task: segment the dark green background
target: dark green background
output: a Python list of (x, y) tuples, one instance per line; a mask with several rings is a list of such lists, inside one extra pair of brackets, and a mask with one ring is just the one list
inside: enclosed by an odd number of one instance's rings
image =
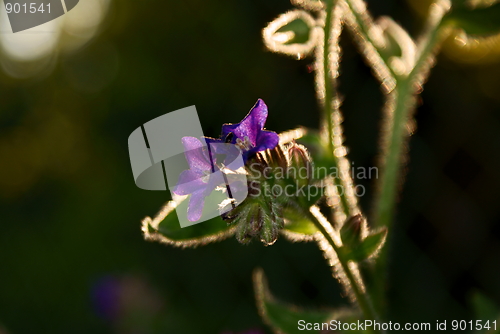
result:
[[(168, 193), (139, 190), (134, 184), (128, 156), (127, 137), (136, 127), (160, 115), (195, 104), (206, 135), (217, 136), (222, 123), (240, 121), (259, 97), (265, 99), (270, 111), (266, 128), (280, 132), (300, 125), (318, 127), (318, 115), (310, 59), (298, 61), (266, 51), (261, 40), (261, 29), (275, 17), (293, 7), (286, 1), (151, 1), (114, 0), (100, 34), (79, 52), (61, 55), (53, 72), (48, 76), (19, 80), (0, 72), (0, 321), (11, 334), (50, 333), (215, 333), (264, 328), (254, 306), (251, 278), (252, 269), (261, 265), (269, 277), (271, 289), (283, 300), (310, 306), (335, 306), (347, 304), (315, 244), (292, 244), (282, 239), (267, 248), (256, 242), (249, 246), (241, 246), (233, 239), (198, 249), (183, 250), (143, 241), (140, 229), (141, 218), (153, 215), (169, 197)], [(418, 128), (410, 143), (411, 153), (392, 246), (390, 288), (392, 321), (430, 321), (449, 319), (475, 319), (468, 302), (472, 293), (477, 290), (500, 302), (500, 210), (498, 190), (500, 183), (500, 98), (482, 90), (484, 79), (500, 77), (499, 64), (462, 65), (441, 56), (425, 88), (417, 115)], [(344, 96), (345, 129), (351, 160), (358, 166), (373, 166), (376, 162), (378, 132), (383, 98), (377, 84), (355, 49), (348, 34), (344, 34), (341, 90)], [(92, 293), (104, 278), (120, 282), (125, 312), (111, 320), (98, 315)], [(421, 21), (403, 1), (368, 2), (375, 15), (391, 15), (415, 35)], [(370, 191), (362, 200), (365, 212), (370, 212), (373, 182), (361, 180)], [(500, 91), (500, 80), (493, 80), (487, 92)]]

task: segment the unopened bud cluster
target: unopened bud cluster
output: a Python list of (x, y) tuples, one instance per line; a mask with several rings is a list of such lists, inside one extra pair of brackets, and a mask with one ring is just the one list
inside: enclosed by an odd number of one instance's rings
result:
[(273, 149), (260, 152), (247, 161), (246, 166), (248, 185), (248, 196), (243, 203), (222, 216), (229, 223), (237, 226), (236, 238), (242, 243), (248, 243), (254, 238), (259, 238), (265, 245), (271, 245), (276, 241), (279, 231), (284, 227), (283, 210), (288, 207), (298, 207), (302, 202), (303, 188), (310, 186), (312, 182), (313, 168), (311, 159), (305, 147), (294, 142), (284, 145), (278, 145)]

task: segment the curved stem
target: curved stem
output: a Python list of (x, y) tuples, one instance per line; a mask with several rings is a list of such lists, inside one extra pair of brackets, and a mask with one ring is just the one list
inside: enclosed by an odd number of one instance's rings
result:
[[(369, 320), (378, 321), (379, 317), (374, 308), (368, 293), (364, 287), (364, 284), (360, 275), (356, 275), (345, 256), (340, 247), (336, 244), (333, 229), (331, 225), (321, 213), (318, 207), (312, 206), (307, 213), (307, 215), (311, 220), (337, 255), (340, 268), (344, 274), (355, 297), (355, 299), (364, 315), (365, 319)], [(378, 331), (372, 328), (371, 329), (373, 333), (383, 333), (383, 331)]]
[[(345, 156), (346, 149), (343, 145), (341, 121), (341, 115), (339, 109), (340, 104), (336, 84), (336, 79), (338, 75), (339, 60), (340, 54), (339, 39), (342, 25), (341, 20), (342, 11), (335, 0), (325, 0), (326, 6), (325, 25), (323, 29), (323, 39), (319, 44), (316, 50), (316, 91), (322, 107), (322, 126), (321, 130), (324, 143), (327, 148), (327, 153), (332, 160), (335, 168), (339, 171), (339, 177), (333, 178), (336, 189), (341, 189), (337, 194), (339, 198), (338, 208), (345, 219), (359, 212), (356, 199), (352, 194), (352, 181), (349, 171), (349, 163)], [(355, 268), (350, 265), (348, 260), (334, 241), (334, 231), (332, 226), (320, 212), (318, 208), (314, 206), (305, 213), (313, 222), (336, 254), (339, 260), (339, 269), (343, 273), (356, 300), (366, 319), (377, 320), (378, 316), (364, 287), (365, 286), (358, 272), (354, 272)]]
[[(318, 52), (316, 56), (316, 64), (318, 77), (316, 79), (318, 99), (322, 102), (322, 126), (321, 131), (326, 134), (328, 139), (333, 138), (333, 120), (331, 116), (333, 110), (331, 100), (332, 102), (334, 95), (336, 98), (336, 88), (331, 80), (328, 59), (329, 47), (332, 31), (332, 21), (334, 5), (334, 0), (327, 0), (326, 14), (324, 32), (322, 44), (322, 48)], [(334, 148), (332, 140), (328, 140), (327, 144), (332, 152)]]
[(409, 115), (414, 108), (414, 104), (409, 101), (413, 95), (413, 91), (411, 88), (411, 81), (407, 79), (399, 79), (394, 92), (392, 92), (394, 100), (387, 102), (393, 105), (387, 107), (391, 117), (390, 132), (389, 138), (386, 142), (386, 146), (384, 150), (383, 164), (384, 168), (380, 181), (379, 190), (374, 221), (377, 226), (385, 226), (389, 227), (391, 220), (395, 204), (397, 189), (397, 184), (399, 177), (400, 164), (407, 136), (407, 130), (406, 128)]
[[(340, 0), (345, 6), (347, 20), (356, 27), (357, 35), (371, 52), (372, 56), (378, 58), (380, 61), (368, 61), (376, 64), (380, 67), (384, 63), (384, 70), (376, 70), (376, 66), (372, 66), (382, 83), (387, 85), (389, 73), (394, 76), (395, 82), (393, 94), (394, 99), (388, 102), (389, 115), (388, 137), (384, 141), (385, 145), (382, 165), (385, 168), (379, 183), (379, 194), (375, 209), (374, 221), (376, 225), (390, 227), (395, 204), (398, 182), (400, 175), (400, 165), (408, 133), (406, 127), (411, 113), (415, 108), (415, 102), (413, 98), (421, 88), (428, 74), (439, 38), (439, 30), (443, 17), (451, 8), (451, 0), (437, 0), (431, 6), (429, 16), (424, 34), (418, 44), (418, 53), (416, 61), (412, 70), (408, 76), (397, 76), (388, 64), (388, 60), (383, 57), (380, 47), (381, 42), (377, 42), (374, 37), (378, 35), (373, 33), (376, 26), (368, 12), (364, 0)], [(325, 103), (325, 108), (329, 107)]]
[(328, 157), (333, 161), (333, 166), (338, 172), (338, 176), (333, 179), (336, 194), (339, 204), (336, 212), (341, 214), (342, 218), (338, 219), (342, 221), (351, 216), (358, 213), (357, 200), (353, 194), (353, 186), (351, 177), (349, 173), (349, 163), (345, 156), (347, 151), (343, 145), (342, 130), (341, 122), (342, 118), (339, 110), (340, 104), (337, 88), (337, 80), (340, 57), (340, 52), (339, 39), (342, 27), (341, 17), (342, 11), (336, 0), (326, 0), (325, 23), (323, 30), (323, 37), (316, 49), (316, 90), (318, 99), (321, 105), (322, 112), (321, 123), (321, 133)]
[[(387, 136), (384, 141), (382, 165), (384, 169), (379, 184), (379, 195), (375, 206), (374, 219), (374, 225), (387, 227), (390, 232), (391, 229), (399, 184), (398, 183), (401, 178), (401, 167), (405, 152), (405, 146), (410, 134), (407, 128), (408, 123), (416, 106), (416, 95), (421, 91), (425, 81), (427, 80), (430, 69), (433, 63), (433, 58), (440, 40), (440, 28), (443, 17), (449, 10), (451, 5), (448, 0), (438, 0), (432, 7), (425, 31), (418, 44), (417, 58), (413, 69), (407, 77), (398, 77), (396, 87), (393, 93), (393, 98), (387, 102)], [(380, 308), (385, 309), (385, 294), (387, 283), (388, 270), (387, 265), (388, 242), (381, 252), (375, 266), (375, 298)]]
[(406, 141), (409, 136), (407, 129), (407, 125), (412, 113), (415, 108), (416, 100), (414, 98), (421, 89), (428, 76), (430, 68), (433, 62), (433, 58), (439, 41), (439, 30), (443, 17), (450, 9), (449, 0), (441, 0), (433, 4), (425, 32), (418, 45), (418, 49), (417, 60), (410, 74), (406, 77), (398, 77), (392, 109), (390, 106), (388, 112), (391, 116), (390, 123), (388, 129), (388, 137), (383, 148), (384, 155), (382, 163), (384, 170), (380, 181), (378, 202), (376, 206), (375, 219), (376, 225), (390, 227), (395, 204), (398, 182), (400, 175), (400, 167)]

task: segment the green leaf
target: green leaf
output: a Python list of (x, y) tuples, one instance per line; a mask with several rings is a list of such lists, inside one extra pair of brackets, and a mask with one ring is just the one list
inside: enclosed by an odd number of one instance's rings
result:
[(219, 217), (212, 219), (192, 226), (181, 228), (174, 209), (186, 199), (176, 198), (165, 205), (152, 220), (149, 216), (142, 220), (142, 230), (146, 240), (156, 241), (180, 247), (195, 247), (222, 240), (234, 235), (235, 228), (226, 225), (228, 224)]
[[(354, 311), (345, 309), (339, 310), (323, 309), (325, 310), (310, 310), (287, 304), (279, 301), (274, 298), (270, 292), (267, 283), (264, 273), (262, 269), (256, 269), (253, 276), (254, 289), (258, 310), (265, 323), (271, 327), (276, 334), (300, 334), (305, 332), (299, 329), (299, 321), (303, 320), (306, 323), (328, 323), (332, 320), (347, 317), (353, 315)], [(322, 332), (313, 330), (306, 332), (318, 334)]]
[(468, 6), (457, 6), (444, 18), (443, 23), (447, 25), (451, 25), (463, 29), (468, 35), (494, 35), (500, 33), (500, 2), (489, 7), (472, 9)]
[(318, 231), (313, 222), (312, 222), (303, 215), (298, 212), (292, 208), (285, 208), (283, 214), (285, 221), (285, 226), (282, 233), (285, 237), (294, 242), (305, 241), (315, 241), (314, 236)]
[(283, 44), (287, 45), (297, 43), (301, 43), (299, 44), (305, 43), (309, 40), (310, 36), (310, 31), (311, 29), (305, 21), (299, 18), (298, 18), (285, 25), (276, 31), (279, 33), (285, 33), (289, 31), (293, 33), (293, 38), (292, 38)]
[(500, 308), (495, 302), (479, 291), (475, 291), (472, 295), (470, 301), (475, 315), (475, 319), (482, 321), (482, 325), (488, 324), (489, 328), (487, 327), (480, 331), (476, 331), (476, 333), (492, 334), (496, 334), (500, 333), (500, 328), (495, 328), (493, 321), (497, 321), (497, 326), (500, 321)]
[(360, 262), (375, 256), (377, 255), (379, 251), (383, 246), (385, 242), (387, 234), (387, 228), (383, 228), (369, 235), (361, 241), (361, 242), (356, 248), (352, 249), (342, 247), (344, 253), (352, 260), (356, 262)]
[(499, 319), (500, 313), (500, 308), (489, 298), (477, 290), (472, 296), (471, 301), (475, 315), (477, 320), (491, 321)]
[(286, 54), (294, 57), (300, 59), (311, 53), (318, 41), (319, 31), (317, 28), (317, 23), (315, 18), (305, 11), (301, 10), (293, 10), (281, 15), (269, 24), (263, 31), (263, 36), (266, 47), (272, 51)]

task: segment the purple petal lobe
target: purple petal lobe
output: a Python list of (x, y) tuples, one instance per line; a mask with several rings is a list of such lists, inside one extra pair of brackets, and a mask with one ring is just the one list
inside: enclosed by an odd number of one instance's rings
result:
[(204, 188), (200, 191), (193, 192), (190, 198), (189, 203), (187, 217), (189, 221), (194, 222), (198, 221), (201, 217), (204, 205), (205, 199)]
[(257, 144), (253, 150), (255, 152), (263, 151), (264, 150), (269, 149), (273, 149), (278, 145), (279, 141), (279, 135), (274, 132), (264, 130), (260, 132), (257, 140)]
[(191, 170), (186, 170), (181, 173), (178, 180), (177, 184), (174, 189), (173, 192), (177, 195), (181, 196), (190, 194), (202, 188), (206, 187), (206, 183), (202, 181), (204, 176), (205, 178), (205, 174), (201, 174), (197, 173), (190, 169)]
[(200, 140), (194, 137), (183, 137), (182, 142), (184, 146), (186, 159), (191, 169), (198, 173), (202, 173), (205, 171), (212, 171), (212, 166), (209, 159), (206, 146), (202, 144)]
[(266, 105), (263, 100), (259, 99), (255, 105), (247, 115), (240, 123), (234, 124), (227, 124), (223, 125), (222, 130), (222, 137), (225, 138), (231, 133), (235, 135), (231, 143), (236, 143), (237, 138), (244, 140), (246, 136), (254, 147), (257, 140), (258, 134), (263, 128), (267, 119), (268, 113), (268, 109)]

